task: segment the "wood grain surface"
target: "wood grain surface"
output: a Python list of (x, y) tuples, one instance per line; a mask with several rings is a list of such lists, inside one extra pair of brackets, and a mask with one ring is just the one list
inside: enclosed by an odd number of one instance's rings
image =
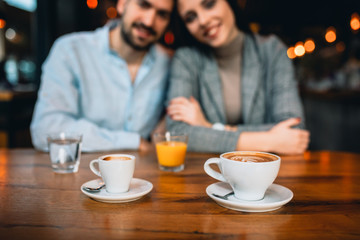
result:
[(136, 156), (135, 177), (151, 181), (154, 187), (149, 194), (134, 202), (113, 204), (98, 202), (84, 195), (80, 190), (80, 186), (87, 181), (98, 178), (89, 169), (89, 161), (110, 152), (101, 153), (82, 154), (79, 172), (74, 174), (57, 174), (52, 172), (48, 154), (29, 149), (1, 150), (0, 151), (0, 239), (183, 239), (328, 239), (360, 239), (360, 155), (356, 154), (324, 151), (320, 152), (307, 152), (302, 156), (283, 156), (279, 175), (275, 182), (294, 191), (294, 198), (286, 205), (275, 211), (260, 213), (245, 213), (223, 208), (206, 195), (205, 188), (216, 181), (204, 173), (203, 164), (208, 158), (218, 156), (213, 154), (187, 153), (185, 170), (178, 173), (163, 172), (158, 169), (155, 151), (144, 154), (128, 151), (115, 152), (132, 154)]

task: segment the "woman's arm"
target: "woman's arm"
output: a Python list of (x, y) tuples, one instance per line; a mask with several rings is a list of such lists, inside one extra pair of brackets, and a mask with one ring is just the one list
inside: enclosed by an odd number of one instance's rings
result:
[(252, 132), (243, 132), (239, 137), (237, 145), (236, 150), (252, 150), (269, 152), (273, 152), (281, 154), (300, 154), (304, 152), (307, 148), (309, 143), (309, 132), (305, 130), (293, 128), (291, 127), (298, 125), (302, 120), (298, 118), (291, 118), (281, 122), (277, 124), (272, 128), (268, 131)]
[[(297, 118), (290, 118), (279, 123), (267, 131), (244, 131), (240, 133), (236, 146), (236, 150), (249, 150), (270, 152), (274, 152), (282, 154), (299, 154), (305, 151), (309, 142), (309, 132), (304, 130), (291, 128), (300, 124), (301, 119)], [(205, 117), (198, 102), (192, 96), (189, 100), (181, 96), (170, 101), (170, 104), (168, 108), (168, 114), (173, 121), (181, 121), (191, 126), (201, 127), (210, 129), (212, 125)], [(225, 131), (234, 131), (239, 130), (237, 126), (224, 125), (226, 126)]]
[[(200, 89), (198, 89), (199, 83), (199, 75), (202, 70), (200, 61), (195, 49), (181, 49), (176, 52), (172, 61), (169, 91), (168, 94), (168, 100), (170, 105), (172, 100), (181, 97), (188, 99), (192, 96), (198, 99), (200, 95)], [(236, 132), (212, 130), (214, 129), (201, 126), (191, 125), (181, 120), (172, 119), (168, 113), (167, 122), (167, 128), (169, 131), (186, 133), (189, 135), (188, 150), (190, 151), (207, 152), (220, 152), (233, 151), (236, 147), (238, 139), (240, 133)]]
[[(309, 133), (304, 130), (293, 129), (292, 126), (299, 124), (299, 121), (294, 122), (291, 118), (297, 116), (298, 112), (303, 113), (297, 110), (293, 113), (290, 107), (294, 106), (301, 110), (296, 100), (294, 105), (289, 92), (289, 91), (284, 92), (285, 97), (275, 97), (270, 100), (276, 102), (276, 106), (283, 108), (274, 113), (273, 122), (269, 123), (253, 125), (248, 125), (227, 126), (226, 131), (215, 130), (211, 128), (212, 124), (206, 117), (195, 98), (199, 98), (198, 81), (198, 75), (202, 68), (195, 62), (191, 52), (184, 52), (175, 54), (172, 67), (171, 76), (170, 89), (168, 98), (169, 102), (167, 124), (168, 129), (172, 131), (183, 132), (189, 134), (189, 151), (214, 152), (223, 152), (237, 150), (253, 150), (266, 151), (287, 154), (297, 154), (304, 151), (307, 146)], [(285, 85), (285, 87), (293, 88), (293, 85)], [(277, 103), (280, 99), (283, 103)], [(288, 100), (289, 106), (286, 105)], [(288, 118), (291, 123), (287, 122)]]

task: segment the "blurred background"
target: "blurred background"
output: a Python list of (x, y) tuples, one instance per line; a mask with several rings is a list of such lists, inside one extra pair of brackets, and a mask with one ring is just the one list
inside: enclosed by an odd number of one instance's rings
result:
[[(311, 133), (310, 150), (330, 150), (360, 152), (360, 77), (360, 0), (325, 1), (307, 0), (297, 1), (273, 0), (239, 0), (253, 32), (264, 34), (277, 34), (288, 47), (287, 55), (294, 63), (299, 83), (299, 89), (305, 109), (307, 127)], [(118, 17), (115, 7), (116, 0), (0, 0), (0, 147), (32, 147), (29, 130), (29, 126), (40, 80), (41, 66), (56, 38), (69, 32), (93, 30), (105, 24), (108, 20)], [(179, 40), (174, 38), (173, 33), (167, 32), (161, 42), (170, 49), (175, 48)]]

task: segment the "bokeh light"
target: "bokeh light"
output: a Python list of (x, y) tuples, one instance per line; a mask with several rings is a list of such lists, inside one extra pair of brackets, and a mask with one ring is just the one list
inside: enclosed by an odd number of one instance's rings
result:
[(6, 25), (6, 21), (4, 19), (0, 19), (0, 29), (4, 28)]
[(249, 26), (250, 30), (254, 33), (258, 33), (260, 31), (261, 27), (259, 23), (258, 23), (253, 22), (249, 24)]
[(8, 28), (5, 33), (5, 37), (9, 40), (10, 40), (10, 41), (15, 39), (16, 35), (16, 31), (14, 29), (10, 28)]
[(296, 55), (294, 51), (294, 47), (289, 47), (287, 51), (287, 56), (291, 59), (297, 58), (296, 57)]
[(325, 37), (326, 41), (330, 43), (334, 42), (336, 39), (336, 32), (335, 28), (331, 27), (329, 27), (326, 32)]
[(95, 9), (98, 5), (98, 1), (96, 0), (87, 0), (87, 4), (88, 8), (93, 9)]
[(106, 14), (108, 18), (112, 19), (117, 17), (117, 9), (116, 11), (115, 7), (110, 7), (106, 10)]
[(294, 50), (294, 51), (296, 55), (296, 56), (300, 57), (304, 55), (305, 54), (305, 50), (304, 46), (302, 42), (297, 42), (299, 43), (296, 43)]
[(360, 28), (360, 18), (358, 14), (357, 13), (353, 13), (351, 17), (350, 24), (351, 29), (355, 31), (359, 30)]
[(336, 44), (336, 51), (340, 53), (343, 52), (344, 52), (345, 48), (345, 43), (344, 42), (340, 42)]
[(304, 44), (304, 46), (306, 53), (310, 53), (314, 51), (315, 49), (315, 42), (311, 39), (307, 39)]
[(174, 43), (175, 37), (174, 39), (174, 34), (171, 32), (166, 32), (165, 37), (164, 35), (164, 40), (166, 44), (170, 45)]

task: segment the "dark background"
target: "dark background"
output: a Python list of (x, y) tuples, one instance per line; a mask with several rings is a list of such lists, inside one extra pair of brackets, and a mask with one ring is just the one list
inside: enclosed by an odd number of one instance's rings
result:
[[(305, 110), (307, 127), (311, 132), (311, 140), (310, 149), (317, 150), (321, 149), (360, 152), (360, 142), (358, 138), (360, 131), (360, 86), (351, 86), (349, 78), (355, 79), (360, 78), (360, 56), (358, 60), (358, 72), (350, 76), (347, 69), (350, 62), (354, 62), (356, 53), (360, 48), (360, 31), (352, 31), (349, 24), (351, 15), (356, 12), (360, 14), (360, 0), (326, 1), (313, 1), (307, 0), (299, 1), (239, 0), (241, 5), (248, 20), (257, 26), (259, 33), (264, 34), (276, 34), (290, 47), (301, 41), (311, 38), (315, 41), (316, 47), (314, 52), (293, 60), (299, 81), (299, 87)], [(2, 141), (0, 136), (0, 144), (10, 147), (26, 147), (31, 146), (28, 130), (32, 111), (36, 98), (36, 92), (40, 82), (41, 66), (47, 55), (55, 39), (64, 34), (72, 32), (92, 30), (105, 24), (109, 19), (106, 14), (106, 9), (116, 4), (114, 0), (99, 0), (97, 9), (89, 9), (85, 0), (37, 0), (37, 9), (33, 12), (28, 12), (11, 6), (0, 0), (0, 19), (6, 19), (6, 27), (0, 30), (0, 38), (4, 39), (2, 48), (5, 54), (2, 60), (0, 54), (0, 91), (23, 92), (33, 92), (34, 97), (13, 103), (5, 102), (0, 102), (0, 131), (7, 135)], [(6, 77), (4, 65), (10, 59), (14, 59), (19, 63), (23, 60), (34, 65), (34, 69), (25, 73), (19, 70), (18, 81), (11, 84)], [(327, 43), (324, 39), (326, 29), (331, 26), (336, 29), (337, 39), (334, 43)], [(8, 28), (16, 29), (18, 39), (11, 41), (5, 38), (5, 33)], [(27, 112), (22, 116), (17, 116), (20, 111)], [(339, 45), (343, 46), (343, 50), (338, 50)]]

